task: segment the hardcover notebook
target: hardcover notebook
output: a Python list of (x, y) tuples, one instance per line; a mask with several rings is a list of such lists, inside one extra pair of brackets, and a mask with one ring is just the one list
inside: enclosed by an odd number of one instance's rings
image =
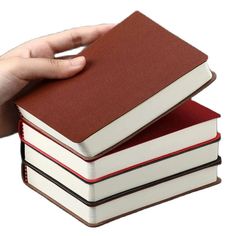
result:
[(16, 101), (18, 107), (23, 117), (65, 146), (75, 151), (86, 160), (92, 160), (100, 156), (116, 146), (179, 105), (185, 100), (198, 92), (214, 80), (215, 76), (210, 70), (207, 64), (207, 55), (206, 55), (139, 12), (135, 12), (102, 37), (84, 49), (80, 54), (85, 56), (87, 61), (86, 68), (72, 79), (64, 80), (43, 81), (41, 85)]
[(147, 184), (107, 198), (101, 201), (96, 202), (92, 204), (86, 201), (82, 200), (80, 196), (76, 194), (35, 167), (23, 162), (22, 169), (22, 174), (24, 182), (31, 188), (39, 193), (81, 221), (89, 226), (98, 226), (120, 217), (154, 205), (183, 195), (198, 190), (214, 185), (220, 182), (220, 180), (217, 176), (217, 167), (221, 162), (220, 156), (217, 160), (182, 172)]
[[(35, 126), (24, 121), (20, 122), (19, 131), (22, 142), (34, 149), (43, 154), (40, 158), (49, 159), (72, 173), (86, 182), (92, 183), (100, 181), (105, 178), (113, 176), (131, 169), (140, 166), (165, 158), (185, 152), (197, 147), (217, 141), (221, 135), (217, 133), (217, 118), (221, 115), (193, 101), (188, 100), (167, 115), (163, 117), (127, 141), (100, 158), (92, 161), (86, 161), (81, 158), (71, 151), (66, 149), (58, 143), (53, 140), (40, 130), (35, 129)], [(41, 160), (35, 157), (32, 162)]]
[(173, 175), (216, 160), (218, 156), (218, 145), (219, 139), (205, 145), (203, 145), (174, 155), (170, 155), (165, 158), (159, 159), (153, 162), (140, 167), (138, 166), (117, 175), (95, 182), (87, 182), (49, 159), (27, 145), (22, 144), (22, 156), (25, 163), (38, 169), (65, 186), (76, 194), (81, 196), (84, 200), (92, 203), (96, 201), (100, 201), (103, 199), (111, 196), (148, 183), (157, 180)]

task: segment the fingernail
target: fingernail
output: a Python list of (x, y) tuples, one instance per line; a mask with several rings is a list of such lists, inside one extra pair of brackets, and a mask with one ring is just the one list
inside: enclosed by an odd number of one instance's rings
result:
[(70, 60), (71, 65), (74, 66), (80, 66), (84, 64), (85, 62), (85, 57), (83, 56), (81, 56)]

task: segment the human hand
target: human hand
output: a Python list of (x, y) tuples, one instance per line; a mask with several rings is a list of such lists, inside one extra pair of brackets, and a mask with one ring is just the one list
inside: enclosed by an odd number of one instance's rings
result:
[(0, 57), (0, 137), (6, 136), (15, 132), (17, 128), (18, 113), (15, 107), (11, 101), (13, 97), (17, 95), (27, 85), (38, 79), (62, 79), (69, 78), (81, 71), (86, 63), (86, 59), (82, 56), (71, 56), (63, 58), (55, 58), (55, 54), (79, 47), (80, 46), (85, 46), (93, 42), (112, 28), (113, 24), (101, 24), (103, 25), (81, 27), (38, 38), (25, 43), (11, 50)]

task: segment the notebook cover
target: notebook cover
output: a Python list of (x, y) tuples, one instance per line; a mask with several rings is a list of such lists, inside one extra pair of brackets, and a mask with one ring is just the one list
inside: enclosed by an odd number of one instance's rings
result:
[(77, 152), (66, 145), (57, 140), (53, 137), (37, 127), (33, 124), (23, 118), (19, 120), (18, 132), (21, 140), (23, 142), (42, 153), (45, 153), (46, 150), (41, 150), (31, 144), (24, 139), (23, 127), (22, 123), (25, 123), (43, 135), (57, 143), (57, 144), (70, 151), (74, 154), (88, 162), (91, 162), (108, 155), (122, 150), (145, 142), (185, 128), (213, 119), (219, 118), (221, 115), (200, 104), (191, 100), (187, 100), (172, 111), (158, 120), (154, 122), (138, 133), (125, 141), (125, 140), (109, 151), (102, 154), (89, 160), (81, 155)]
[[(162, 156), (156, 157), (147, 161), (136, 164), (128, 167), (108, 174), (95, 179), (88, 179), (83, 176), (79, 173), (68, 167), (43, 151), (34, 146), (28, 144), (28, 141), (26, 144), (38, 152), (46, 158), (50, 159), (52, 161), (67, 171), (68, 171), (83, 181), (88, 184), (94, 184), (102, 181), (106, 179), (111, 178), (118, 175), (148, 165), (152, 164), (156, 162), (164, 160), (168, 158), (171, 158), (177, 155), (194, 150), (195, 149), (200, 148), (204, 146), (209, 145), (213, 143), (218, 142), (220, 141), (221, 137), (220, 133), (217, 133), (216, 137), (210, 140), (179, 150)], [(21, 141), (21, 154), (22, 160), (25, 160), (25, 143)]]
[(32, 114), (57, 131), (74, 142), (79, 143), (83, 141), (96, 132), (123, 115), (172, 83), (185, 74), (207, 61), (207, 56), (203, 53), (168, 31), (144, 15), (139, 12), (135, 12), (115, 27), (109, 32), (90, 45), (80, 53), (86, 57), (87, 64), (84, 70), (72, 79), (64, 80), (46, 80), (38, 87), (29, 93), (17, 100), (16, 104)]
[[(80, 221), (88, 226), (92, 227), (96, 227), (102, 225), (111, 221), (138, 211), (155, 205), (160, 204), (165, 202), (187, 194), (190, 193), (218, 184), (221, 182), (221, 179), (219, 178), (214, 182), (200, 187), (186, 192), (172, 197), (159, 202), (154, 203), (144, 207), (142, 207), (115, 217), (106, 220), (97, 224), (91, 224), (87, 222), (75, 214), (53, 199), (30, 184), (29, 184), (27, 180), (26, 166), (23, 162), (22, 165), (22, 178), (24, 183), (33, 190), (37, 192), (56, 205)], [(177, 178), (184, 175), (189, 174), (202, 169), (221, 164), (221, 159), (220, 157), (215, 161), (207, 164), (175, 175), (170, 177), (165, 178), (165, 180), (158, 181), (150, 183), (143, 187), (135, 190), (137, 191), (162, 183), (162, 182), (170, 180), (174, 178)], [(114, 200), (114, 195), (107, 200), (107, 198), (105, 202), (110, 201)], [(131, 194), (130, 190), (129, 190), (124, 194)], [(76, 196), (72, 193), (75, 198), (77, 196), (78, 200), (82, 200), (78, 198), (78, 195)], [(44, 174), (39, 172), (39, 174), (43, 174), (43, 176), (47, 178)], [(115, 196), (118, 197), (122, 197), (120, 196)], [(103, 202), (99, 204), (103, 204)], [(63, 190), (67, 191), (66, 189)], [(58, 186), (61, 187), (63, 186)]]

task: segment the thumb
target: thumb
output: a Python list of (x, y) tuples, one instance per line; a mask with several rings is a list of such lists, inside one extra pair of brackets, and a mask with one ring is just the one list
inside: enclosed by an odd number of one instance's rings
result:
[(71, 59), (58, 59), (36, 58), (12, 58), (11, 69), (11, 73), (18, 79), (24, 80), (26, 81), (38, 79), (61, 79), (70, 77), (74, 75), (83, 69), (86, 63), (85, 57), (81, 56)]

